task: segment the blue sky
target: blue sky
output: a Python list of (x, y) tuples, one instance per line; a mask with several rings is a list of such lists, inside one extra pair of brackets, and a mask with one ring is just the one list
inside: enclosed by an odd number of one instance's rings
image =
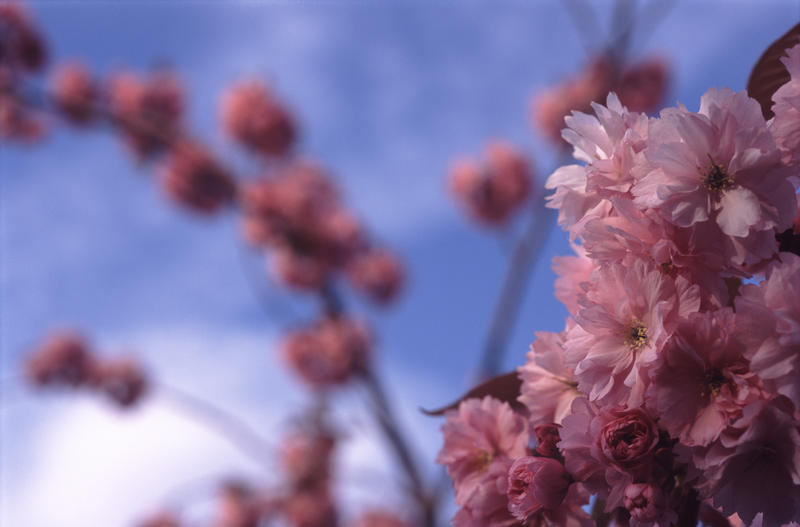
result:
[[(247, 176), (258, 169), (218, 131), (218, 96), (236, 79), (256, 75), (270, 82), (295, 113), (302, 127), (301, 152), (327, 165), (372, 233), (399, 251), (409, 270), (409, 287), (396, 308), (378, 314), (352, 298), (355, 308), (370, 317), (379, 336), (379, 367), (429, 461), (438, 447), (437, 421), (419, 418), (415, 408), (439, 404), (460, 393), (477, 360), (514, 233), (497, 236), (470, 225), (447, 196), (444, 175), (454, 156), (477, 153), (489, 138), (506, 137), (532, 156), (543, 178), (553, 169), (553, 150), (531, 131), (528, 111), (531, 94), (580, 68), (586, 56), (574, 27), (559, 1), (490, 1), (458, 2), (34, 2), (31, 10), (48, 38), (54, 61), (77, 57), (102, 74), (126, 68), (141, 71), (162, 62), (174, 66), (189, 88), (189, 120), (194, 130)], [(285, 324), (310, 311), (312, 303), (277, 290), (262, 278), (263, 261), (240, 247), (236, 217), (200, 220), (173, 207), (160, 193), (148, 169), (134, 164), (116, 139), (103, 131), (76, 132), (56, 126), (46, 141), (33, 147), (0, 144), (0, 363), (6, 378), (16, 370), (25, 351), (52, 327), (82, 327), (103, 349), (138, 351), (161, 378), (228, 404), (270, 434), (305, 396), (274, 358), (275, 339)], [(183, 481), (214, 472), (253, 471), (253, 466), (218, 439), (156, 405), (124, 417), (87, 398), (37, 398), (4, 388), (1, 524), (27, 526), (101, 524), (123, 527)], [(654, 53), (668, 58), (674, 70), (669, 105), (678, 100), (693, 109), (710, 85), (743, 89), (750, 68), (764, 48), (799, 19), (798, 1), (680, 1), (653, 32), (645, 24), (634, 39), (634, 59)], [(569, 252), (566, 234), (553, 231), (537, 266), (506, 360), (507, 370), (521, 363), (535, 330), (561, 330), (566, 312), (552, 297), (551, 257)], [(342, 470), (351, 475), (365, 464), (390, 472), (355, 393), (342, 393), (340, 413), (360, 431), (345, 452)], [(289, 307), (266, 314), (252, 292), (254, 278), (277, 305)], [(352, 503), (390, 499), (392, 492), (370, 496), (362, 487), (345, 490)], [(602, 19), (593, 38), (601, 39), (611, 2), (595, 1)]]

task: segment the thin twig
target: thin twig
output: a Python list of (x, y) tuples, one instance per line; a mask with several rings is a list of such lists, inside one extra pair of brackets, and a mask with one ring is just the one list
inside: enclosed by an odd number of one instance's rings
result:
[(436, 519), (435, 502), (429, 494), (414, 457), (411, 452), (407, 439), (403, 436), (396, 417), (381, 383), (374, 371), (369, 369), (362, 375), (363, 381), (374, 407), (374, 414), (400, 465), (408, 477), (412, 492), (421, 508), (423, 527), (434, 527)]
[(168, 403), (185, 415), (191, 417), (228, 440), (232, 444), (248, 455), (266, 470), (270, 471), (274, 470), (274, 465), (271, 461), (275, 452), (275, 448), (244, 421), (214, 403), (179, 388), (159, 382), (156, 383), (157, 393), (163, 401)]

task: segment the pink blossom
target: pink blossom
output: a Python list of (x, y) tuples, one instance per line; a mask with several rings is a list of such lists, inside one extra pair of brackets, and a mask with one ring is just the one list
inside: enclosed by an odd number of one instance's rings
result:
[(800, 301), (800, 256), (789, 253), (780, 253), (780, 260), (773, 263), (767, 270), (767, 278), (759, 285), (751, 284), (743, 285), (740, 291), (741, 296), (736, 299), (736, 322), (739, 330), (736, 337), (746, 345), (745, 353), (751, 362), (750, 368), (760, 376), (768, 390), (788, 396), (796, 406), (800, 408)]
[(554, 286), (555, 290), (555, 297), (565, 305), (570, 314), (574, 316), (580, 308), (578, 302), (579, 296), (587, 291), (592, 273), (597, 267), (597, 263), (586, 255), (586, 252), (582, 246), (571, 244), (576, 256), (557, 256), (553, 258), (552, 268), (557, 276)]
[[(457, 504), (464, 506), (476, 507), (473, 496), (478, 492), (480, 487), (492, 484), (498, 476), (492, 468), (497, 463), (504, 464), (506, 472), (512, 460), (526, 455), (529, 438), (528, 424), (522, 416), (514, 412), (508, 404), (487, 396), (482, 399), (468, 399), (462, 402), (457, 409), (448, 412), (446, 421), (442, 428), (444, 443), (436, 458), (436, 462), (445, 466), (454, 484)], [(502, 471), (502, 479), (506, 478), (506, 473)], [(486, 491), (490, 497), (493, 492)]]
[(161, 172), (161, 179), (162, 185), (168, 195), (178, 203), (195, 212), (206, 214), (214, 213), (223, 206), (232, 202), (235, 197), (236, 189), (235, 182), (229, 172), (204, 148), (197, 144), (186, 142), (181, 142), (174, 145)]
[(757, 377), (749, 371), (742, 342), (735, 333), (734, 318), (731, 309), (721, 309), (714, 312), (693, 314), (681, 323), (663, 349), (657, 365), (650, 374), (651, 382), (647, 392), (647, 403), (659, 417), (660, 426), (689, 446), (706, 445), (715, 440), (730, 423), (739, 417), (744, 406), (760, 396)]
[(779, 151), (768, 131), (758, 103), (743, 93), (712, 89), (702, 96), (699, 114), (682, 108), (663, 110), (660, 119), (653, 121), (648, 132), (647, 169), (632, 190), (638, 205), (657, 209), (666, 220), (680, 227), (688, 227), (699, 222), (715, 221), (727, 236), (742, 238), (761, 231), (782, 230), (791, 224), (796, 205), (793, 187), (788, 179), (789, 172), (781, 164)]
[(627, 68), (622, 74), (614, 90), (618, 95), (623, 104), (633, 112), (651, 112), (659, 109), (664, 100), (668, 82), (669, 70), (664, 60), (656, 58), (652, 58)]
[(377, 303), (384, 305), (393, 301), (399, 293), (402, 288), (405, 277), (403, 267), (395, 254), (386, 249), (369, 249), (356, 255), (348, 265), (348, 276), (355, 287)]
[(16, 94), (14, 85), (15, 79), (11, 71), (0, 67), (0, 139), (16, 140), (26, 142), (32, 142), (42, 138), (45, 132), (45, 126), (40, 116), (35, 112)]
[(511, 146), (503, 142), (496, 141), (489, 144), (486, 149), (485, 160), (481, 165), (465, 160), (459, 160), (451, 167), (449, 182), (453, 194), (473, 218), (489, 225), (501, 225), (525, 202), (531, 191), (531, 169), (524, 156)]
[(147, 78), (141, 78), (131, 73), (122, 73), (112, 76), (109, 81), (109, 102), (112, 119), (119, 127), (127, 143), (136, 155), (143, 157), (149, 156), (159, 151), (178, 138), (181, 132), (184, 103), (183, 89), (177, 77), (169, 71), (162, 70), (150, 74)]
[(228, 133), (249, 149), (270, 156), (282, 156), (289, 151), (297, 136), (295, 125), (288, 110), (277, 100), (266, 85), (255, 79), (235, 84), (224, 96), (221, 109), (221, 119)]
[(284, 358), (295, 372), (313, 388), (324, 388), (344, 383), (363, 371), (369, 356), (370, 340), (367, 330), (360, 322), (343, 317), (329, 317), (319, 321), (313, 325), (290, 333), (283, 343), (282, 350)]
[(654, 261), (663, 273), (674, 278), (680, 276), (699, 287), (704, 308), (708, 308), (729, 305), (728, 289), (720, 272), (746, 277), (742, 271), (732, 266), (730, 259), (732, 248), (719, 228), (715, 223), (707, 222), (686, 228), (680, 228), (665, 222), (651, 210), (639, 211), (629, 202), (614, 200), (616, 216), (602, 218), (594, 218), (586, 222), (581, 233), (586, 254), (598, 265), (618, 263), (629, 266), (638, 259), (648, 259)]
[(699, 291), (679, 276), (674, 280), (646, 261), (638, 260), (629, 267), (614, 263), (600, 269), (596, 277), (596, 287), (581, 298), (582, 307), (576, 316), (577, 325), (569, 330), (564, 339), (565, 362), (574, 368), (580, 391), (589, 395), (590, 400), (608, 403), (627, 403), (633, 406), (640, 405), (647, 384), (646, 369), (656, 358), (659, 351), (677, 324), (679, 319), (699, 309), (700, 302)]
[(608, 410), (600, 410), (583, 397), (573, 402), (572, 413), (565, 418), (560, 433), (562, 439), (558, 446), (563, 453), (567, 470), (575, 480), (584, 483), (589, 491), (606, 500), (608, 511), (621, 504), (627, 485), (637, 480), (645, 480), (649, 477), (652, 462), (659, 440), (659, 434), (653, 419), (642, 409), (612, 408)]
[(0, 7), (0, 50), (0, 67), (29, 72), (39, 71), (45, 64), (47, 59), (47, 51), (44, 40), (34, 26), (26, 9), (20, 2), (4, 2)]
[(547, 179), (546, 188), (556, 190), (548, 199), (548, 207), (559, 209), (559, 224), (570, 229), (573, 238), (579, 235), (585, 222), (593, 218), (604, 218), (613, 214), (612, 202), (607, 200), (612, 197), (630, 199), (629, 191), (636, 180), (637, 169), (645, 162), (643, 150), (647, 144), (648, 120), (644, 114), (630, 112), (623, 107), (615, 94), (611, 92), (607, 99), (607, 107), (593, 102), (594, 116), (579, 112), (575, 112), (564, 120), (568, 127), (563, 132), (563, 138), (573, 146), (573, 155), (577, 160), (585, 162), (586, 166), (570, 165), (559, 168)]
[(793, 413), (795, 408), (786, 398), (779, 397), (768, 401), (756, 401), (745, 407), (742, 417), (726, 430), (709, 449), (698, 450), (695, 455), (695, 463), (703, 470), (708, 481), (707, 490), (713, 498), (714, 505), (721, 508), (725, 515), (737, 513), (745, 523), (750, 523), (759, 512), (763, 513), (763, 527), (777, 527), (790, 521), (798, 520), (800, 500), (800, 434)]
[[(790, 81), (778, 88), (772, 97), (774, 103), (772, 107), (775, 117), (770, 123), (769, 129), (783, 153), (784, 162), (796, 165), (800, 162), (800, 43), (786, 50), (786, 56), (781, 59), (790, 75)], [(795, 185), (800, 184), (800, 180), (796, 180)]]
[(132, 357), (123, 356), (117, 358), (100, 361), (97, 367), (93, 380), (93, 386), (110, 399), (111, 402), (122, 408), (129, 408), (135, 406), (147, 393), (149, 386), (146, 374), (139, 363)]
[(655, 485), (647, 483), (634, 483), (625, 488), (623, 504), (630, 513), (633, 527), (651, 525), (655, 522), (665, 525), (672, 525), (677, 517), (668, 506), (668, 501), (662, 489)]
[[(452, 518), (453, 527), (520, 527), (521, 523), (509, 510), (506, 490), (508, 483), (508, 471), (512, 462), (509, 458), (503, 457), (495, 460), (485, 470), (479, 484), (472, 489), (467, 500)], [(459, 490), (456, 486), (456, 500), (458, 504)]]
[(334, 435), (326, 430), (314, 428), (310, 430), (299, 430), (287, 436), (282, 443), (280, 449), (280, 464), (290, 485), (294, 488), (314, 488), (324, 486), (329, 483), (332, 457), (336, 442)]
[(542, 509), (556, 509), (563, 502), (570, 484), (570, 478), (563, 466), (560, 462), (550, 458), (526, 456), (515, 460), (508, 471), (508, 485), (509, 511), (519, 520), (525, 522)]
[(532, 103), (533, 120), (540, 132), (553, 142), (561, 145), (561, 133), (564, 126), (564, 118), (573, 110), (582, 111), (587, 110), (592, 102), (602, 99), (611, 90), (614, 65), (604, 56), (600, 56), (591, 61), (582, 72), (575, 76), (564, 80), (551, 88), (536, 95)]
[(85, 125), (96, 116), (96, 107), (98, 96), (98, 89), (88, 70), (80, 63), (70, 63), (60, 68), (54, 78), (52, 91), (54, 100), (58, 108), (69, 121), (78, 125)]
[(546, 332), (536, 332), (536, 340), (531, 344), (531, 348), (527, 355), (527, 363), (518, 369), (522, 384), (519, 399), (529, 409), (529, 419), (532, 424), (560, 423), (569, 410), (573, 400), (580, 395), (577, 389), (577, 383), (572, 372), (564, 363), (563, 344), (564, 333), (558, 334)]
[(94, 377), (97, 364), (89, 345), (83, 336), (73, 331), (54, 332), (37, 346), (28, 358), (25, 365), (26, 375), (30, 381), (39, 386), (58, 386), (77, 387), (90, 382)]

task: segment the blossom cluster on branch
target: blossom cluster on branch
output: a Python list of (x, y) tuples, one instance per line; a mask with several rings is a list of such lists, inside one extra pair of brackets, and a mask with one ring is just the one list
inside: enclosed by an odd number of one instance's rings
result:
[[(577, 255), (555, 259), (556, 294), (571, 314), (562, 333), (537, 333), (526, 362), (518, 371), (522, 382), (518, 400), (468, 398), (447, 414), (439, 460), (452, 478), (459, 510), (454, 519), (456, 527), (608, 524), (639, 526), (695, 525), (700, 517), (774, 527), (800, 520), (800, 255), (786, 251), (797, 233), (800, 172), (797, 147), (800, 130), (800, 48), (797, 44), (782, 60), (792, 78), (773, 95), (775, 117), (767, 121), (758, 102), (743, 92), (712, 88), (703, 95), (697, 113), (678, 105), (652, 118), (626, 107), (613, 92), (604, 105), (592, 103), (593, 115), (577, 111), (568, 116), (562, 135), (579, 163), (561, 167), (548, 178), (549, 206), (559, 211), (559, 224), (570, 233)], [(594, 515), (584, 510), (594, 495)]]

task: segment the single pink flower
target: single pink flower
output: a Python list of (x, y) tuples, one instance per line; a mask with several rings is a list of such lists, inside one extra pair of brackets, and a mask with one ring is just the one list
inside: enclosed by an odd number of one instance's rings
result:
[(564, 333), (558, 334), (546, 332), (536, 332), (536, 340), (531, 344), (531, 348), (527, 355), (527, 363), (518, 369), (522, 383), (519, 399), (529, 410), (529, 419), (532, 424), (560, 423), (569, 410), (573, 400), (580, 395), (577, 389), (577, 383), (571, 370), (564, 362), (563, 343)]
[(710, 448), (697, 450), (694, 457), (695, 464), (702, 470), (708, 482), (706, 490), (713, 499), (714, 505), (721, 508), (725, 515), (737, 513), (746, 523), (750, 523), (759, 512), (763, 513), (763, 527), (777, 527), (788, 522), (797, 520), (800, 503), (800, 435), (794, 413), (794, 407), (786, 398), (780, 397), (767, 401), (757, 401), (745, 407), (742, 417), (724, 432)]
[(527, 455), (527, 446), (530, 438), (527, 420), (512, 410), (508, 404), (488, 396), (482, 399), (468, 399), (462, 402), (457, 409), (448, 412), (446, 421), (442, 428), (444, 443), (436, 458), (436, 462), (445, 466), (449, 475), (453, 481), (456, 497), (456, 503), (463, 506), (468, 505), (475, 507), (473, 496), (483, 486), (490, 485), (498, 476), (492, 468), (498, 462), (506, 464), (506, 471), (512, 460)]
[(221, 109), (221, 120), (228, 133), (246, 147), (256, 152), (270, 156), (281, 156), (287, 153), (295, 141), (297, 133), (295, 125), (289, 112), (274, 96), (266, 85), (255, 79), (235, 84), (224, 96)]
[(0, 56), (0, 67), (27, 72), (36, 72), (44, 66), (47, 60), (47, 51), (45, 43), (37, 28), (33, 24), (27, 10), (21, 2), (4, 2), (0, 7), (0, 48), (2, 52)]
[(151, 73), (147, 78), (141, 78), (131, 73), (122, 73), (114, 75), (109, 79), (109, 101), (111, 117), (120, 130), (126, 142), (135, 154), (140, 157), (150, 156), (162, 150), (182, 134), (182, 120), (184, 109), (184, 96), (182, 87), (177, 77), (171, 71), (161, 70)]
[(560, 433), (562, 439), (558, 446), (563, 453), (567, 470), (575, 480), (584, 484), (588, 490), (606, 500), (606, 511), (622, 504), (625, 488), (636, 480), (643, 481), (650, 477), (654, 457), (659, 440), (659, 433), (654, 421), (646, 412), (639, 408), (629, 409), (617, 407), (602, 411), (583, 397), (573, 402), (572, 413), (564, 419)]
[(778, 148), (768, 131), (758, 103), (743, 93), (712, 89), (703, 94), (698, 114), (682, 108), (662, 110), (660, 119), (653, 121), (648, 132), (647, 166), (643, 176), (631, 190), (639, 206), (657, 209), (666, 220), (680, 227), (688, 227), (699, 222), (715, 221), (727, 236), (742, 238), (761, 231), (783, 230), (791, 224), (796, 205), (793, 187), (788, 178), (790, 173), (782, 165)]
[(196, 143), (180, 142), (173, 146), (161, 172), (161, 183), (166, 193), (179, 204), (195, 212), (203, 214), (211, 214), (233, 201), (236, 193), (235, 182), (230, 173), (204, 148)]
[(70, 63), (61, 67), (57, 72), (53, 82), (52, 95), (60, 112), (73, 124), (84, 125), (96, 117), (96, 106), (99, 93), (94, 81), (86, 67), (78, 63)]
[(599, 269), (596, 276), (596, 286), (580, 299), (582, 307), (575, 318), (577, 325), (569, 330), (564, 338), (565, 362), (573, 367), (580, 391), (587, 394), (592, 401), (601, 401), (605, 404), (627, 404), (633, 406), (641, 404), (647, 383), (646, 369), (656, 358), (665, 341), (676, 327), (679, 319), (699, 310), (700, 298), (698, 289), (679, 276), (674, 280), (652, 264), (642, 260), (638, 260), (629, 266), (614, 264)]
[(745, 344), (745, 354), (750, 360), (750, 369), (759, 375), (768, 390), (785, 395), (800, 408), (800, 300), (800, 256), (785, 252), (780, 254), (780, 260), (773, 263), (767, 270), (767, 277), (760, 285), (750, 284), (742, 286), (740, 296), (736, 298), (736, 322), (739, 330), (736, 337)]
[(99, 362), (93, 380), (93, 387), (109, 398), (111, 402), (122, 408), (130, 408), (139, 403), (149, 390), (149, 383), (145, 372), (139, 363), (132, 357), (124, 356), (111, 359), (106, 359)]
[(560, 506), (566, 496), (570, 482), (570, 478), (564, 467), (560, 462), (550, 458), (526, 456), (515, 460), (508, 471), (508, 487), (509, 511), (519, 520), (525, 522), (542, 509), (555, 509)]
[(625, 490), (623, 504), (631, 515), (631, 525), (635, 527), (652, 526), (656, 522), (660, 525), (672, 525), (677, 519), (677, 515), (668, 506), (668, 500), (661, 487), (648, 483), (631, 483)]
[(27, 359), (25, 365), (25, 372), (30, 382), (38, 386), (55, 386), (78, 387), (91, 382), (95, 375), (97, 362), (89, 345), (83, 336), (73, 331), (64, 331), (51, 334), (42, 343), (37, 346)]
[(728, 425), (740, 416), (743, 408), (761, 395), (756, 376), (749, 371), (748, 362), (744, 356), (745, 348), (737, 335), (732, 311), (728, 308), (712, 312), (692, 314), (681, 323), (664, 347), (657, 364), (650, 373), (651, 382), (647, 391), (647, 404), (659, 418), (659, 425), (688, 446), (707, 445), (716, 439)]
[[(800, 162), (800, 43), (786, 50), (786, 57), (780, 58), (790, 75), (790, 81), (778, 88), (772, 96), (774, 117), (769, 124), (769, 129), (783, 153), (784, 162), (796, 165)], [(800, 180), (795, 176), (795, 186), (800, 185)]]
[(348, 265), (348, 276), (355, 287), (377, 303), (384, 305), (391, 303), (397, 296), (402, 288), (405, 277), (403, 267), (395, 254), (386, 249), (369, 249), (356, 255)]
[(530, 194), (532, 176), (529, 164), (522, 154), (511, 146), (503, 142), (496, 141), (489, 144), (486, 149), (485, 160), (480, 166), (471, 161), (463, 160), (457, 161), (450, 170), (449, 183), (454, 196), (466, 209), (473, 218), (488, 225), (499, 225), (505, 223), (512, 213), (524, 203)]
[(651, 112), (659, 110), (665, 98), (669, 77), (669, 69), (665, 61), (657, 58), (651, 58), (624, 70), (614, 90), (618, 95), (623, 105), (635, 112)]
[(574, 316), (580, 308), (578, 301), (580, 295), (586, 293), (590, 285), (591, 275), (597, 267), (597, 262), (587, 256), (584, 247), (575, 244), (571, 244), (576, 256), (558, 256), (553, 259), (552, 269), (557, 276), (554, 286), (555, 292), (555, 297), (565, 305), (570, 314)]
[(297, 375), (313, 388), (324, 388), (345, 383), (363, 371), (369, 358), (370, 350), (370, 337), (365, 327), (357, 321), (343, 317), (327, 317), (308, 327), (293, 332), (285, 339), (282, 349), (284, 358)]

